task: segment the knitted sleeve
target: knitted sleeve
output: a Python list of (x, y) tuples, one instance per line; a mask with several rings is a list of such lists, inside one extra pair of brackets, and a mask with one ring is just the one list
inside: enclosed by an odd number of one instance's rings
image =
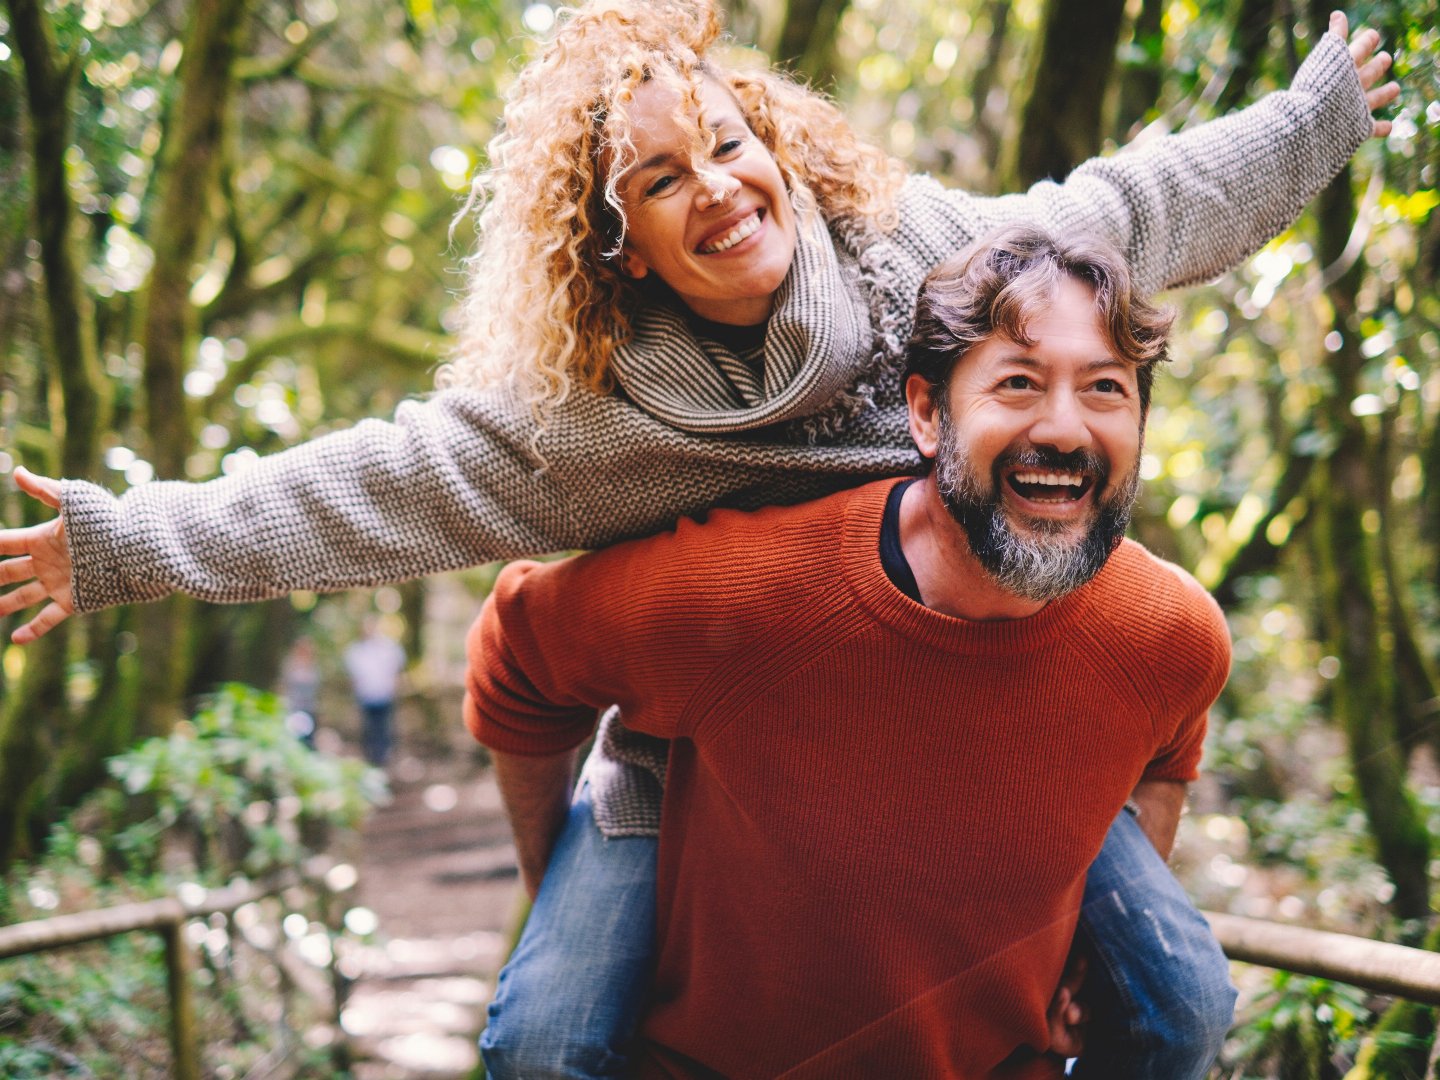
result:
[(1019, 220), (1035, 222), (1064, 235), (1082, 232), (1104, 236), (1124, 248), (1142, 294), (1210, 279), (1239, 263), (1293, 222), (1305, 204), (1333, 178), (1372, 131), (1372, 119), (1346, 42), (1327, 32), (1310, 53), (1288, 90), (1271, 93), (1246, 109), (1180, 133), (1140, 141), (1118, 153), (1084, 163), (1061, 184), (1043, 181), (1022, 195), (982, 198), (962, 192), (918, 192), (922, 202), (943, 200), (949, 226), (928, 231), (930, 250), (918, 254), (931, 265), (1000, 225)]
[[(598, 709), (618, 704), (630, 729), (666, 738), (682, 734), (695, 688), (752, 636), (735, 620), (735, 602), (722, 586), (743, 572), (742, 549), (728, 546), (726, 528), (682, 522), (678, 530), (556, 563), (516, 562), (503, 569), (467, 639), (465, 722), (478, 741), (501, 752), (534, 756), (561, 753), (581, 743), (594, 727)], [(703, 713), (709, 697), (697, 703)]]
[(259, 460), (243, 472), (204, 483), (154, 482), (135, 487), (119, 498), (97, 485), (72, 480), (63, 484), (63, 513), (73, 560), (77, 611), (157, 599), (177, 590), (219, 603), (255, 601), (297, 590), (329, 591), (402, 580), (497, 560), (596, 547), (669, 528), (680, 517), (726, 502), (747, 507), (800, 501), (909, 468), (913, 452), (899, 427), (886, 446), (839, 446), (799, 449), (778, 435), (745, 439), (698, 436), (668, 426), (616, 397), (575, 391), (536, 445), (534, 420), (523, 406), (499, 394), (449, 390), (426, 401), (402, 403), (393, 422), (371, 420)]
[[(515, 562), (505, 568), (468, 635), (463, 719), (476, 740), (497, 752), (533, 756), (556, 754), (580, 745), (593, 729), (602, 703), (591, 699), (595, 688), (584, 676), (584, 644), (573, 654), (580, 664), (567, 665), (558, 636), (555, 573), (534, 562)], [(574, 626), (582, 632), (596, 627), (596, 620), (581, 603)]]
[(1208, 711), (1218, 697), (1228, 677), (1231, 659), (1231, 645), (1228, 627), (1220, 608), (1195, 580), (1176, 567), (1170, 568), (1183, 582), (1168, 632), (1152, 644), (1152, 655), (1145, 659), (1157, 673), (1162, 692), (1157, 722), (1157, 737), (1160, 747), (1143, 774), (1144, 779), (1190, 782), (1197, 778), (1207, 726)]
[(73, 557), (76, 610), (157, 599), (177, 589), (214, 602), (252, 601), (299, 589), (325, 591), (412, 577), (506, 557), (541, 554), (562, 547), (576, 532), (560, 483), (536, 474), (540, 464), (526, 442), (533, 427), (521, 409), (496, 396), (455, 392), (401, 405), (393, 423), (371, 420), (262, 459), (238, 473), (202, 484), (154, 482), (134, 487), (119, 499), (101, 487), (73, 480), (63, 483), (62, 510)]

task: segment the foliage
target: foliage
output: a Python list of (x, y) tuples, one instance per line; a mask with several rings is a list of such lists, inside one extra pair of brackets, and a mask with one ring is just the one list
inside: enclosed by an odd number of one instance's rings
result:
[[(1354, 1060), (1363, 1025), (1371, 1015), (1362, 992), (1321, 979), (1276, 972), (1267, 991), (1249, 1003), (1251, 1012), (1234, 1031), (1218, 1069), (1221, 1075), (1234, 1080), (1254, 1076), (1274, 1076), (1284, 1080), (1340, 1080), (1342, 1064)], [(1245, 1062), (1241, 1067), (1227, 1062)]]
[[(1387, 780), (1414, 822), (1440, 824), (1436, 672), (1440, 667), (1440, 201), (1440, 33), (1434, 0), (1356, 0), (1350, 18), (1382, 28), (1404, 88), (1390, 138), (1364, 146), (1343, 182), (1254, 258), (1213, 284), (1169, 297), (1179, 312), (1168, 373), (1157, 381), (1142, 467), (1146, 488), (1133, 531), (1149, 546), (1191, 570), (1220, 597), (1235, 636), (1235, 671), (1212, 724), (1206, 811), (1185, 830), (1188, 887), (1208, 905), (1394, 937), (1395, 860), (1379, 840), (1390, 829), (1359, 777), (1377, 755), (1398, 762)], [(530, 50), (519, 31), (547, 26), (554, 5), (257, 0), (241, 31), (243, 60), (214, 192), (195, 200), (208, 213), (189, 310), (185, 475), (197, 479), (238, 471), (261, 455), (390, 408), (404, 394), (425, 390), (453, 323), (454, 259), (470, 238), (446, 233), (461, 190), (494, 124), (511, 70)], [(145, 355), (136, 330), (154, 257), (155, 183), (176, 102), (186, 5), (59, 0), (49, 5), (60, 47), (79, 61), (66, 175), (82, 224), (79, 246), (115, 419), (103, 435), (103, 480), (118, 491), (149, 480), (155, 455), (143, 423)], [(821, 57), (847, 115), (895, 154), (959, 187), (997, 191), (996, 165), (1017, 140), (1021, 97), (1045, 5), (1005, 0), (838, 2), (834, 40), (791, 52)], [(1158, 32), (1123, 29), (1105, 127), (1120, 142), (1138, 125), (1173, 131), (1286, 83), (1317, 33), (1304, 5), (1274, 4), (1269, 36), (1237, 34), (1234, 0), (1164, 0)], [(188, 828), (195, 854), (211, 868), (276, 865), (292, 855), (311, 812), (245, 816), (267, 785), (263, 763), (205, 785), (229, 736), (189, 727), (121, 767), (135, 792), (87, 813), (117, 822), (104, 854), (147, 874), (164, 863), (152, 813)], [(43, 362), (39, 247), (16, 227), (33, 192), (27, 151), (6, 119), (24, 116), (10, 25), (0, 18), (0, 191), (0, 306), (0, 472), (17, 451), (33, 461), (54, 454), (54, 379)], [(1337, 990), (1295, 978), (1267, 990), (1268, 1029), (1236, 1044), (1232, 1075), (1282, 1075), (1273, 1048), (1288, 1038), (1310, 1046), (1313, 1065), (1355, 1052), (1351, 1028), (1370, 1021)], [(79, 717), (116, 672), (131, 678), (139, 629), (100, 623), (72, 645), (69, 705)], [(232, 618), (183, 645), (221, 656), (196, 681), (225, 676), (281, 639), (288, 624)], [(778, 4), (735, 0), (733, 25), (762, 47), (778, 38)], [(1362, 655), (1344, 652), (1345, 602), (1364, 597), (1375, 622)], [(1155, 80), (1149, 99), (1138, 103), (1118, 85), (1141, 68)], [(200, 792), (201, 819), (165, 791), (171, 778)], [(6, 650), (0, 676), (18, 686), (26, 657)], [(14, 525), (29, 508), (0, 492), (0, 517)], [(55, 849), (78, 853), (84, 837), (59, 829)], [(1355, 716), (1375, 741), (1360, 746)], [(46, 808), (64, 804), (58, 779)], [(148, 798), (151, 812), (125, 819)]]
[[(358, 827), (368, 805), (383, 794), (382, 778), (356, 761), (329, 759), (306, 748), (285, 729), (285, 711), (276, 697), (241, 686), (226, 686), (170, 737), (152, 739), (109, 762), (116, 784), (96, 792), (54, 829), (45, 858), (0, 880), (0, 922), (21, 921), (171, 893), (185, 883), (221, 884), (240, 870), (253, 874), (305, 864), (322, 843)], [(164, 946), (155, 934), (133, 933), (84, 946), (0, 962), (0, 1076), (21, 1078), (59, 1076), (166, 1076), (169, 1070)], [(300, 912), (311, 927), (322, 914), (309, 891), (255, 904), (243, 916), (192, 923), (186, 940), (200, 947), (201, 967), (191, 973), (200, 1027), (215, 1076), (241, 1076), (282, 1038), (292, 1043), (292, 1059), (315, 1075), (332, 1075), (328, 1047), (299, 1045), (294, 1031), (326, 1020), (323, 999), (287, 1003), (278, 1028), (274, 1023), (275, 965), (314, 962), (303, 948), (285, 956), (288, 935), (278, 928), (289, 913)]]
[(190, 721), (179, 725), (168, 737), (151, 739), (110, 761), (110, 771), (127, 795), (138, 798), (151, 813), (116, 835), (117, 849), (141, 864), (155, 865), (160, 841), (193, 840), (197, 866), (205, 874), (222, 878), (238, 870), (252, 877), (301, 864), (320, 847), (330, 828), (355, 829), (369, 805), (383, 796), (384, 775), (360, 762), (317, 754), (303, 745), (286, 729), (284, 705), (277, 696), (237, 684), (223, 686)]

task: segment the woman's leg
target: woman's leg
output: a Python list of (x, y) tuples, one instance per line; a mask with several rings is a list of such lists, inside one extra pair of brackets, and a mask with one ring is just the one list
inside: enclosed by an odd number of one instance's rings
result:
[(1112, 825), (1101, 852), (1089, 872), (1080, 922), (1095, 955), (1085, 990), (1092, 1004), (1093, 1018), (1085, 1037), (1086, 1050), (1070, 1075), (1095, 1080), (1200, 1080), (1206, 1075), (1232, 1022), (1236, 992), (1230, 982), (1228, 963), (1210, 929), (1129, 812), (1122, 812)]
[(604, 838), (595, 824), (587, 784), (581, 783), (521, 939), (500, 977), (480, 1046), (489, 1076), (498, 1080), (540, 1080), (619, 1076), (626, 1072), (626, 1048), (640, 1017), (653, 973), (657, 839), (653, 837)]

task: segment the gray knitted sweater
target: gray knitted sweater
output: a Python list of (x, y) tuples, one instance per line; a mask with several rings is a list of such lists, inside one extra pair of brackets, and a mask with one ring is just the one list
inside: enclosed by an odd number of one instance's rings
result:
[[(400, 580), (496, 560), (599, 545), (655, 532), (710, 507), (792, 503), (917, 467), (898, 375), (917, 288), (931, 266), (1001, 223), (1027, 219), (1062, 234), (1084, 232), (1108, 236), (1126, 251), (1142, 294), (1210, 278), (1235, 265), (1290, 223), (1371, 132), (1371, 119), (1346, 45), (1327, 33), (1286, 91), (1272, 94), (1242, 112), (1079, 167), (1063, 184), (1041, 183), (1025, 194), (983, 199), (913, 177), (901, 192), (899, 227), (884, 236), (844, 220), (805, 229), (766, 332), (762, 375), (714, 342), (696, 338), (682, 315), (658, 305), (637, 314), (633, 338), (615, 357), (620, 392), (606, 396), (576, 390), (558, 410), (537, 444), (529, 410), (503, 392), (449, 391), (399, 406), (393, 423), (373, 420), (261, 460), (244, 472), (202, 484), (149, 482), (118, 498), (92, 483), (65, 481), (62, 508), (74, 562), (76, 610), (157, 599), (177, 589), (216, 602), (254, 601), (296, 590), (333, 590)], [(632, 735), (611, 718), (589, 770), (600, 824), (611, 835), (653, 832), (657, 828), (665, 746)]]

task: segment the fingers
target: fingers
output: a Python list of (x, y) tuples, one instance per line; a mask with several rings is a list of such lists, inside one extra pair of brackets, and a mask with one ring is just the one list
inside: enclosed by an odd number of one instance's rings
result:
[(32, 579), (36, 576), (32, 559), (28, 555), (0, 561), (0, 584), (11, 584)]
[[(1393, 58), (1387, 51), (1376, 51), (1382, 41), (1379, 32), (1373, 29), (1360, 28), (1349, 43), (1349, 48), (1365, 96), (1368, 109), (1373, 113), (1394, 103), (1399, 98), (1400, 86), (1393, 80), (1382, 85), (1381, 81), (1391, 69)], [(1343, 13), (1333, 12), (1330, 19), (1330, 30), (1344, 39), (1347, 23)], [(1377, 119), (1373, 123), (1372, 136), (1379, 138), (1389, 136), (1393, 126), (1391, 120)]]
[(0, 616), (9, 615), (39, 603), (49, 598), (49, 593), (39, 581), (32, 581), (0, 596)]
[(1348, 20), (1343, 11), (1333, 11), (1329, 18), (1329, 32), (1333, 33), (1343, 41), (1348, 38)]
[(1358, 69), (1372, 58), (1380, 44), (1381, 38), (1380, 34), (1377, 30), (1370, 28), (1361, 28), (1355, 32), (1348, 45), (1353, 60)]
[(1084, 1041), (1083, 1025), (1088, 1021), (1089, 1011), (1071, 999), (1068, 992), (1062, 991), (1053, 1003), (1050, 1024), (1050, 1051), (1066, 1058), (1077, 1057), (1083, 1051)]
[(61, 509), (61, 486), (58, 480), (37, 475), (22, 467), (17, 467), (13, 473), (16, 484), (23, 491), (54, 509)]
[(12, 634), (11, 639), (14, 644), (21, 645), (29, 644), (56, 627), (68, 617), (69, 613), (57, 603), (50, 603), (34, 619), (19, 628)]
[(1396, 101), (1401, 93), (1398, 83), (1392, 81), (1374, 89), (1368, 90), (1366, 94), (1367, 105), (1372, 112), (1390, 105)]
[(30, 555), (51, 540), (50, 536), (59, 526), (60, 518), (40, 525), (14, 529), (0, 530), (0, 555)]
[(1364, 89), (1368, 91), (1375, 86), (1391, 67), (1393, 60), (1389, 53), (1382, 51), (1362, 63), (1357, 64), (1357, 74)]

